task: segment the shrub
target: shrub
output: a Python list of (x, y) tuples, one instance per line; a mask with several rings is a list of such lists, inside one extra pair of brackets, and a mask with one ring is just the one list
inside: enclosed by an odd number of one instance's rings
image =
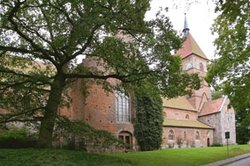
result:
[(177, 142), (176, 142), (179, 148), (181, 148), (181, 147), (183, 144), (183, 139), (181, 137), (177, 137), (177, 141), (176, 139)]
[[(57, 128), (54, 136), (55, 140), (59, 140), (63, 138), (65, 142), (63, 142), (64, 144), (63, 148), (70, 149), (77, 149), (89, 151), (94, 152), (99, 152), (107, 150), (115, 147), (116, 146), (122, 147), (126, 146), (124, 145), (116, 138), (109, 132), (95, 129), (86, 123), (81, 121), (71, 121), (66, 118), (59, 118), (59, 120), (57, 123)], [(87, 150), (90, 149), (91, 147), (91, 150)]]
[(22, 148), (33, 147), (35, 146), (37, 142), (34, 136), (29, 133), (25, 128), (20, 128), (22, 129), (8, 130), (2, 130), (0, 133), (0, 148)]
[(154, 86), (146, 83), (141, 87), (139, 87), (135, 90), (136, 104), (136, 115), (135, 132), (135, 136), (137, 140), (139, 146), (142, 151), (149, 150), (155, 150), (160, 148), (162, 141), (162, 126), (163, 122), (162, 105), (162, 101), (160, 95), (154, 88)]
[(215, 143), (217, 142), (214, 143), (210, 146), (215, 147), (219, 147), (224, 146), (220, 143)]

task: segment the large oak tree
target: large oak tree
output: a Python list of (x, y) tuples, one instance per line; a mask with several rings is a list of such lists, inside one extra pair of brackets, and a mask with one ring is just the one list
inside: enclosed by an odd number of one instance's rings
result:
[[(0, 72), (1, 76), (0, 83), (0, 93), (1, 107), (8, 111), (2, 116), (2, 122), (21, 121), (41, 121), (39, 136), (39, 145), (42, 147), (50, 147), (52, 142), (52, 138), (57, 112), (65, 97), (64, 93), (71, 82), (78, 78), (91, 78), (101, 81), (106, 84), (105, 80), (109, 78), (114, 78), (120, 80), (126, 84), (140, 84), (140, 80), (146, 79), (156, 82), (158, 88), (162, 94), (170, 97), (182, 95), (194, 88), (198, 88), (199, 82), (196, 75), (190, 76), (182, 72), (180, 67), (181, 61), (179, 57), (170, 55), (170, 51), (177, 49), (181, 46), (181, 41), (173, 29), (168, 18), (158, 13), (155, 20), (145, 21), (144, 16), (146, 12), (150, 8), (149, 1), (145, 0), (32, 0), (0, 0), (0, 56), (1, 60)], [(75, 60), (82, 55), (93, 57), (98, 57), (103, 60), (105, 71), (101, 71), (90, 69), (86, 66), (82, 65), (75, 67)], [(124, 40), (124, 37), (130, 40)]]

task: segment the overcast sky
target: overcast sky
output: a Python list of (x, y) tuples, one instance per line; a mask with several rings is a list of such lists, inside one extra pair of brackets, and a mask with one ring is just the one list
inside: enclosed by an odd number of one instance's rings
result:
[(183, 30), (184, 22), (184, 13), (186, 13), (187, 21), (190, 32), (203, 51), (210, 60), (214, 57), (214, 53), (215, 47), (213, 46), (213, 42), (215, 37), (212, 34), (210, 29), (213, 23), (213, 21), (216, 17), (216, 14), (214, 12), (214, 6), (215, 8), (214, 2), (208, 1), (209, 0), (203, 1), (196, 2), (198, 1), (196, 0), (152, 0), (151, 3), (151, 10), (146, 14), (146, 18), (148, 19), (153, 18), (155, 14), (160, 8), (161, 7), (163, 8), (168, 7), (168, 11), (166, 14), (170, 19), (172, 23), (175, 30), (179, 33)]

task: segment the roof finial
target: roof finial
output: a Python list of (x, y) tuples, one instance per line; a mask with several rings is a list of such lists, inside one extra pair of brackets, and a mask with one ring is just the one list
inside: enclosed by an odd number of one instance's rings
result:
[(185, 17), (184, 15), (184, 26), (183, 33), (184, 37), (188, 37), (187, 36), (189, 32), (189, 30), (186, 17), (186, 13), (184, 13)]

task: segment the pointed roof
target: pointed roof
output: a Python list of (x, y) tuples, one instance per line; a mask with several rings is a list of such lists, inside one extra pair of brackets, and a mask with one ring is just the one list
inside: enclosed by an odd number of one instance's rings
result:
[(227, 97), (225, 96), (226, 97), (222, 97), (218, 99), (209, 101), (205, 103), (204, 104), (200, 112), (199, 116), (203, 116), (217, 113), (221, 112), (221, 111), (223, 107), (226, 103)]
[(186, 13), (185, 12), (184, 20), (184, 24), (183, 33), (184, 41), (182, 45), (182, 48), (177, 51), (177, 55), (178, 53), (181, 57), (183, 59), (187, 57), (192, 54), (194, 54), (198, 56), (207, 60), (208, 60), (208, 59), (197, 43), (194, 39), (189, 31), (190, 29), (189, 30), (186, 17)]
[(189, 30), (186, 17), (186, 13), (183, 14), (185, 14), (184, 19), (184, 25), (183, 34), (185, 38), (188, 34), (189, 32)]
[(186, 98), (185, 96), (181, 96), (179, 97), (170, 99), (166, 98), (162, 98), (163, 103), (163, 107), (165, 107), (179, 109), (191, 111), (197, 111), (190, 103)]
[(187, 36), (186, 36), (184, 41), (182, 45), (182, 48), (177, 51), (177, 55), (178, 53), (181, 57), (183, 59), (187, 57), (192, 54), (194, 54), (204, 59), (208, 60), (208, 59), (197, 43), (192, 36), (190, 32), (188, 32)]

